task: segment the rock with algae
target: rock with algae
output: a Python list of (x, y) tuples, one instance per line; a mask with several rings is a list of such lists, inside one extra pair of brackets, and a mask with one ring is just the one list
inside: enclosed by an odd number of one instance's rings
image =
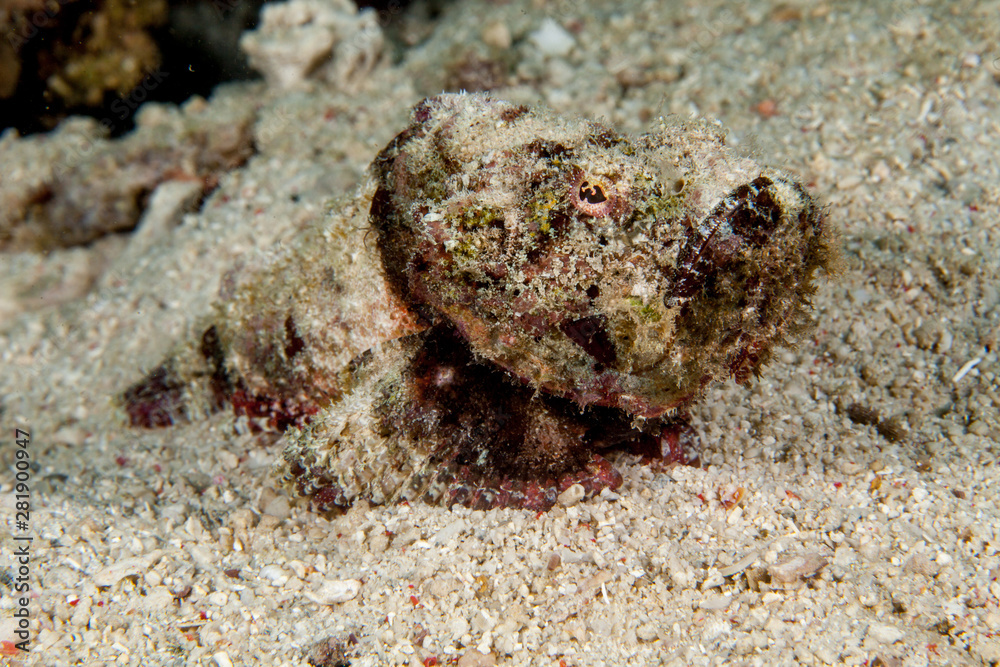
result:
[(304, 231), (298, 242), (232, 273), (214, 319), (204, 325), (199, 343), (186, 346), (125, 393), (123, 401), (135, 426), (164, 426), (228, 403), (259, 426), (285, 430), (284, 478), (323, 509), (347, 505), (361, 496), (377, 502), (417, 499), (478, 507), (508, 506), (547, 509), (561, 491), (578, 482), (591, 492), (620, 484), (620, 475), (600, 454), (615, 447), (667, 457), (678, 448), (678, 429), (670, 417), (712, 382), (732, 377), (744, 383), (767, 361), (774, 346), (793, 343), (807, 328), (816, 270), (829, 266), (834, 252), (829, 227), (814, 199), (791, 177), (727, 150), (721, 130), (706, 122), (660, 121), (651, 133), (633, 139), (591, 121), (570, 120), (482, 95), (441, 95), (415, 106), (410, 124), (374, 159), (371, 182), (353, 199), (336, 204), (321, 228)]
[(123, 97), (140, 84), (147, 75), (159, 66), (162, 57), (151, 32), (167, 21), (168, 3), (164, 0), (137, 2), (126, 0), (19, 0), (0, 4), (0, 101), (20, 97), (12, 101), (14, 105), (36, 105), (41, 126), (55, 126), (67, 113), (101, 107), (108, 97)]

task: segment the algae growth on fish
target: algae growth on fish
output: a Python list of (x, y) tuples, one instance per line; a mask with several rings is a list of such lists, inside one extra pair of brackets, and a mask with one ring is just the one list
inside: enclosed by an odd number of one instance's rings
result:
[(198, 340), (183, 345), (147, 378), (126, 391), (122, 400), (134, 426), (165, 426), (228, 406), (260, 427), (284, 430), (284, 478), (322, 510), (344, 506), (361, 497), (380, 503), (411, 499), (479, 507), (509, 506), (547, 509), (561, 491), (578, 482), (589, 492), (621, 484), (621, 477), (601, 453), (622, 448), (649, 456), (676, 456), (685, 428), (673, 416), (711, 383), (731, 378), (744, 383), (768, 360), (775, 346), (793, 344), (808, 328), (815, 273), (833, 260), (831, 233), (819, 205), (794, 178), (727, 149), (722, 129), (705, 121), (659, 120), (650, 133), (631, 138), (593, 121), (567, 119), (479, 94), (430, 97), (413, 108), (410, 124), (373, 160), (370, 182), (355, 197), (338, 200), (321, 224), (303, 231), (296, 243), (232, 270), (215, 313)]

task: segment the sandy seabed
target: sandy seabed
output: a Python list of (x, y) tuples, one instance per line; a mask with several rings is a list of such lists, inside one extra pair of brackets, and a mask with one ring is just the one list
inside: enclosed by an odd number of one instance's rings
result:
[[(16, 641), (16, 536), (31, 535), (30, 654), (3, 647), (0, 659), (12, 665), (335, 665), (425, 665), (993, 665), (1000, 662), (1000, 510), (995, 492), (1000, 451), (1000, 46), (1000, 3), (691, 3), (510, 0), (453, 3), (432, 24), (412, 15), (389, 15), (390, 31), (406, 48), (383, 47), (381, 63), (351, 80), (305, 78), (289, 91), (264, 82), (230, 85), (179, 110), (153, 106), (140, 114), (140, 129), (247, 109), (256, 153), (198, 204), (182, 188), (153, 199), (136, 233), (46, 255), (7, 252), (0, 277), (0, 415), (3, 421), (0, 639)], [(247, 432), (227, 414), (159, 430), (132, 430), (113, 397), (144, 375), (210, 310), (224, 273), (242, 257), (288, 238), (363, 180), (367, 163), (405, 124), (409, 106), (425, 96), (491, 77), (497, 96), (605, 121), (623, 131), (640, 132), (659, 114), (719, 118), (733, 146), (802, 176), (842, 233), (843, 264), (815, 295), (816, 332), (797, 349), (784, 351), (749, 387), (716, 386), (691, 411), (703, 444), (701, 468), (675, 467), (661, 473), (622, 458), (623, 487), (547, 513), (357, 504), (341, 517), (320, 517), (282, 488), (272, 472), (276, 437)], [(93, 129), (76, 121), (43, 139), (0, 138), (5, 199), (63, 158)], [(31, 432), (30, 531), (15, 524), (15, 427)]]

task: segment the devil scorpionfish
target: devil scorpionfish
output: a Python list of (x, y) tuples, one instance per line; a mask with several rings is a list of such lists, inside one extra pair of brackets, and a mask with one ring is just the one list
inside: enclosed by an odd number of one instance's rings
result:
[(212, 319), (153, 372), (122, 395), (133, 426), (165, 426), (228, 406), (257, 426), (283, 432), (283, 477), (321, 511), (347, 506), (360, 497), (379, 504), (412, 499), (448, 505), (549, 509), (564, 489), (578, 482), (590, 493), (620, 485), (623, 478), (604, 455), (619, 449), (654, 458), (682, 458), (691, 430), (677, 413), (718, 380), (749, 381), (780, 345), (792, 345), (809, 329), (815, 272), (829, 267), (836, 250), (822, 209), (796, 179), (727, 149), (722, 129), (705, 121), (659, 120), (651, 133), (627, 137), (595, 121), (571, 120), (483, 95), (448, 94), (424, 100), (412, 110), (410, 124), (374, 158), (369, 182), (262, 264), (228, 274)]

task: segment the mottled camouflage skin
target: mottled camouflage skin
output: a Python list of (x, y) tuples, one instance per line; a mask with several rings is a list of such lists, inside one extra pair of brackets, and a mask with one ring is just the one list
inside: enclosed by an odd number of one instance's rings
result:
[(813, 272), (828, 260), (828, 240), (820, 212), (803, 188), (787, 176), (727, 151), (721, 131), (707, 123), (662, 124), (652, 133), (632, 141), (594, 122), (569, 120), (482, 97), (444, 96), (426, 101), (414, 111), (414, 122), (381, 153), (373, 165), (379, 186), (371, 209), (384, 263), (394, 288), (432, 321), (450, 320), (479, 354), (542, 391), (567, 397), (581, 405), (610, 405), (644, 417), (656, 417), (692, 398), (709, 381), (735, 375), (742, 380), (757, 370), (773, 346), (798, 331), (807, 319), (806, 299), (811, 292)]
[(192, 405), (195, 385), (211, 388), (210, 406), (231, 402), (238, 413), (285, 432), (285, 478), (322, 509), (347, 505), (360, 496), (378, 502), (416, 499), (473, 506), (551, 507), (560, 491), (577, 482), (590, 491), (619, 485), (621, 477), (599, 454), (614, 447), (677, 460), (686, 434), (669, 417), (715, 380), (746, 381), (768, 359), (774, 346), (793, 343), (806, 328), (815, 271), (828, 265), (834, 252), (825, 218), (811, 196), (790, 176), (727, 150), (721, 130), (707, 122), (659, 122), (651, 133), (632, 139), (590, 121), (569, 120), (481, 95), (441, 95), (416, 105), (410, 124), (374, 159), (372, 183), (296, 244), (230, 277), (216, 316), (197, 347), (190, 344), (125, 395), (135, 424), (153, 426), (142, 419), (157, 412), (157, 389), (171, 386), (170, 405)]

